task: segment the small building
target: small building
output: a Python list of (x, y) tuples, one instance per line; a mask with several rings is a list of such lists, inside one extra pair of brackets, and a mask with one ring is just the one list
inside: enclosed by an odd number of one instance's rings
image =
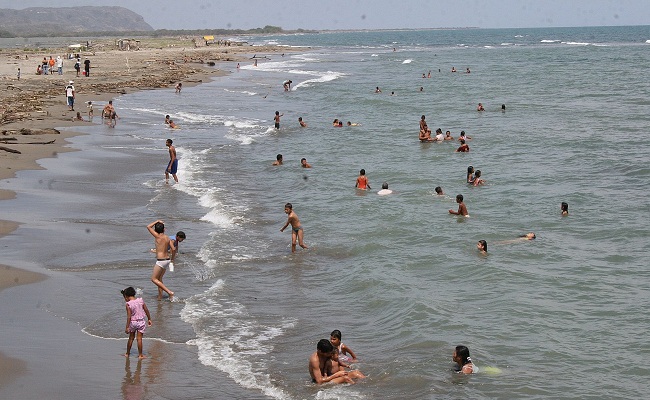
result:
[(134, 39), (119, 39), (117, 40), (116, 41), (116, 47), (120, 50), (124, 51), (139, 50), (140, 42), (140, 40)]

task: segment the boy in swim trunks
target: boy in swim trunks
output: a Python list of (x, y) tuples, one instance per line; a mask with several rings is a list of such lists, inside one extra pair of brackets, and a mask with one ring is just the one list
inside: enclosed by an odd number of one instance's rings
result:
[(464, 199), (462, 194), (458, 194), (456, 197), (456, 202), (459, 204), (458, 211), (450, 209), (448, 213), (460, 216), (469, 217), (469, 215), (466, 207), (464, 203), (463, 204), (463, 199)]
[(166, 139), (166, 145), (169, 149), (170, 160), (167, 167), (165, 171), (166, 184), (168, 184), (169, 174), (172, 174), (174, 181), (178, 183), (178, 179), (176, 175), (177, 171), (178, 164), (178, 160), (176, 156), (176, 151), (172, 143), (173, 143), (172, 139)]
[(286, 203), (285, 205), (284, 212), (288, 215), (288, 219), (284, 226), (280, 230), (282, 233), (290, 224), (292, 228), (292, 243), (291, 248), (293, 254), (296, 250), (296, 240), (303, 249), (309, 248), (304, 244), (303, 239), (304, 232), (297, 215), (293, 212), (291, 203)]
[(175, 243), (171, 241), (169, 237), (164, 232), (164, 224), (162, 220), (157, 220), (146, 226), (148, 230), (154, 238), (155, 246), (155, 251), (157, 260), (154, 266), (153, 272), (150, 280), (158, 287), (158, 300), (162, 300), (162, 295), (163, 291), (168, 293), (170, 300), (174, 297), (174, 292), (170, 291), (163, 283), (162, 279), (171, 261), (170, 256), (170, 252), (175, 255), (176, 249)]

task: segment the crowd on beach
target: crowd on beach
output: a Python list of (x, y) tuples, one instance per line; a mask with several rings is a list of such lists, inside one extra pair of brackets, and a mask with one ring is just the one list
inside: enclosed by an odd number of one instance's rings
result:
[[(341, 342), (342, 333), (338, 330), (333, 330), (329, 339), (321, 339), (316, 346), (316, 350), (309, 358), (309, 372), (313, 382), (317, 384), (328, 383), (353, 383), (357, 380), (365, 378), (364, 374), (353, 366), (358, 360), (356, 354), (347, 346)], [(184, 232), (180, 231), (174, 236), (166, 236), (164, 221), (157, 220), (147, 225), (148, 232), (154, 237), (156, 260), (151, 278), (158, 290), (158, 300), (162, 300), (164, 292), (173, 300), (175, 294), (162, 282), (166, 270), (173, 271), (175, 258), (178, 253), (178, 246), (186, 237)], [(144, 357), (142, 350), (142, 337), (147, 326), (151, 326), (152, 322), (149, 312), (141, 298), (136, 298), (134, 289), (130, 287), (122, 291), (126, 303), (127, 321), (125, 332), (129, 334), (126, 354), (128, 358), (133, 341), (137, 338), (139, 357)], [(443, 135), (442, 129), (437, 128), (435, 138), (431, 138), (431, 131), (428, 127), (425, 114), (419, 120), (419, 139), (420, 143), (443, 142), (453, 143), (457, 141), (461, 144), (454, 152), (461, 153), (470, 152), (469, 146), (466, 142), (472, 139), (463, 130), (456, 140), (448, 129)], [(283, 208), (288, 220), (280, 229), (281, 233), (291, 225), (291, 251), (296, 253), (297, 245), (304, 249), (310, 248), (304, 243), (304, 229), (291, 203), (286, 203)], [(467, 346), (459, 345), (453, 350), (452, 359), (455, 364), (454, 370), (459, 373), (470, 374), (478, 372), (478, 368), (473, 364)], [(169, 185), (169, 174), (177, 182), (178, 160), (172, 139), (167, 139), (166, 144), (169, 154), (169, 159), (165, 172), (165, 183)], [(467, 169), (466, 184), (476, 187), (486, 184), (481, 171), (470, 165)], [(469, 216), (462, 193), (455, 197), (458, 209), (449, 209), (449, 214), (465, 218)], [(365, 169), (361, 169), (355, 183), (356, 190), (372, 190)], [(505, 244), (536, 239), (536, 233), (530, 232), (515, 239), (496, 242), (498, 244)], [(476, 244), (479, 254), (488, 255), (488, 242), (482, 239)], [(388, 182), (384, 182), (377, 194), (383, 196), (396, 193), (388, 187)], [(275, 111), (273, 119), (275, 129), (279, 130), (283, 113)], [(284, 166), (284, 156), (278, 153), (272, 166)], [(171, 128), (178, 128), (169, 115), (166, 114), (164, 123)], [(561, 202), (561, 215), (568, 215), (568, 203)], [(300, 160), (301, 168), (312, 168), (305, 157)], [(290, 91), (291, 79), (282, 83), (284, 91)], [(300, 115), (297, 122), (301, 128), (307, 128), (307, 124)], [(331, 126), (339, 128), (343, 126), (343, 122), (336, 118)], [(439, 186), (434, 189), (437, 196), (445, 196), (442, 188)], [(485, 111), (483, 104), (479, 102), (477, 112)], [(361, 124), (348, 121), (346, 126), (357, 126)], [(182, 86), (180, 82), (176, 87), (176, 93), (180, 93)], [(374, 93), (383, 93), (377, 86)], [(500, 109), (505, 112), (505, 104)], [(471, 73), (468, 67), (465, 73)]]

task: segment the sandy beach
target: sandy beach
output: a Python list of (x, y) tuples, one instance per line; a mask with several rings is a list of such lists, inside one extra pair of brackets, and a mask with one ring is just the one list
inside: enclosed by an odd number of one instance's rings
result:
[[(131, 360), (121, 357), (126, 342), (123, 337), (116, 337), (118, 344), (82, 332), (79, 324), (66, 316), (51, 312), (50, 303), (59, 302), (75, 307), (69, 288), (80, 287), (78, 295), (89, 298), (100, 289), (102, 283), (93, 283), (65, 272), (51, 270), (40, 262), (24, 257), (24, 259), (3, 260), (4, 265), (0, 265), (0, 292), (4, 322), (0, 331), (0, 398), (160, 398), (192, 398), (193, 388), (212, 386), (219, 376), (197, 376), (189, 382), (184, 372), (198, 369), (199, 362), (185, 342), (192, 338), (190, 327), (173, 344), (166, 341), (146, 341), (148, 360), (140, 363), (135, 356)], [(73, 121), (77, 111), (88, 121), (87, 100), (103, 102), (133, 91), (173, 87), (180, 81), (186, 87), (209, 81), (211, 77), (221, 76), (235, 69), (237, 62), (250, 62), (251, 54), (262, 55), (288, 51), (279, 47), (217, 46), (195, 48), (189, 39), (143, 39), (138, 51), (121, 51), (113, 48), (113, 40), (97, 41), (90, 50), (81, 53), (82, 63), (85, 58), (92, 60), (90, 77), (75, 74), (74, 60), (64, 59), (64, 75), (36, 75), (36, 66), (45, 57), (63, 55), (67, 49), (52, 49), (45, 52), (26, 52), (21, 49), (0, 49), (0, 77), (4, 86), (0, 94), (0, 180), (0, 200), (15, 201), (18, 194), (5, 188), (18, 171), (43, 169), (38, 161), (70, 151), (66, 139), (80, 134), (78, 127), (93, 126), (93, 122)], [(29, 209), (15, 210), (5, 206), (0, 217), (0, 244), (4, 248), (21, 245), (29, 233), (21, 233), (21, 224), (11, 221), (15, 211), (28, 215)], [(65, 87), (72, 79), (76, 90), (75, 111), (69, 111), (66, 104)], [(220, 388), (219, 394), (237, 398), (241, 388), (232, 385)], [(169, 379), (186, 380), (169, 394)], [(232, 61), (232, 70), (216, 69), (211, 62), (219, 63), (222, 69), (225, 61)], [(56, 245), (58, 238), (52, 237), (52, 243), (41, 243), (35, 247), (42, 250)], [(164, 313), (164, 305), (150, 305), (158, 316)], [(94, 107), (95, 118), (99, 120), (102, 108)], [(112, 288), (100, 296), (113, 298)], [(91, 300), (82, 307), (99, 305)], [(122, 323), (122, 308), (116, 318)], [(163, 326), (167, 322), (163, 318), (156, 323)], [(155, 393), (165, 387), (165, 395)], [(66, 131), (65, 127), (75, 127), (75, 131)], [(19, 67), (21, 71), (20, 80), (17, 73)]]

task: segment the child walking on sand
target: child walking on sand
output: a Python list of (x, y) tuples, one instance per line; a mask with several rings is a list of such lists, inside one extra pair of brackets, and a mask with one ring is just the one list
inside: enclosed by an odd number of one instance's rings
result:
[(293, 254), (296, 250), (296, 240), (303, 249), (309, 248), (303, 243), (303, 229), (297, 216), (295, 212), (293, 212), (291, 203), (286, 203), (284, 211), (288, 215), (288, 219), (284, 226), (280, 230), (282, 233), (290, 224), (292, 228), (292, 243), (291, 248)]
[[(125, 331), (129, 336), (125, 356), (129, 358), (132, 345), (137, 331), (137, 342), (139, 357), (141, 359), (146, 357), (143, 354), (143, 345), (142, 341), (146, 326), (152, 326), (152, 323), (149, 311), (142, 298), (135, 298), (136, 293), (134, 287), (129, 287), (121, 291), (121, 292), (126, 302), (126, 307), (127, 317)], [(146, 323), (145, 320), (145, 314), (146, 316)]]

